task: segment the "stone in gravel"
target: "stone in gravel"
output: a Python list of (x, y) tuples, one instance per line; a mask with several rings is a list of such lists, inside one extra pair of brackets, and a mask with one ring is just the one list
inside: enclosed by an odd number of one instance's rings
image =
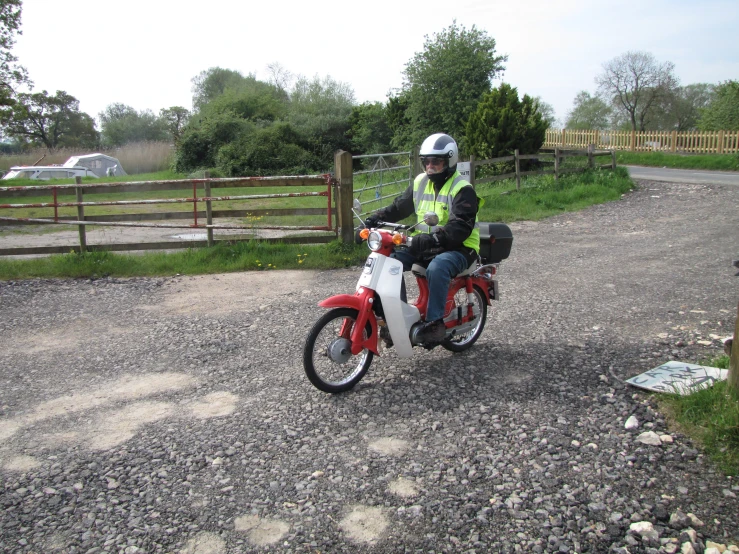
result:
[(638, 420), (635, 415), (631, 415), (626, 421), (624, 425), (625, 429), (630, 430), (638, 428), (639, 424)]
[(673, 528), (679, 530), (687, 527), (689, 523), (689, 519), (687, 515), (680, 510), (676, 510), (670, 517), (669, 521), (669, 525)]
[(681, 551), (680, 549), (681, 554), (696, 554), (696, 552), (693, 546), (690, 542), (685, 542), (682, 544)]
[(642, 433), (635, 439), (639, 442), (649, 445), (656, 446), (660, 446), (662, 443), (659, 436), (655, 432), (651, 431), (646, 432)]
[(704, 522), (692, 513), (688, 513), (687, 518), (689, 519), (689, 523), (691, 527), (700, 527), (704, 526)]
[(662, 443), (668, 444), (672, 444), (674, 442), (674, 438), (671, 435), (665, 434), (659, 436), (660, 439)]
[(641, 521), (630, 524), (630, 532), (635, 533), (641, 535), (648, 532), (654, 531), (654, 527), (652, 523), (647, 521)]

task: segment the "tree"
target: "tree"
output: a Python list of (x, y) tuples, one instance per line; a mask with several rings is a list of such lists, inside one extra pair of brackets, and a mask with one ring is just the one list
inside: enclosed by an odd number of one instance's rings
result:
[(43, 146), (51, 150), (64, 146), (81, 146), (90, 147), (95, 146), (98, 140), (98, 134), (94, 127), (94, 121), (89, 115), (79, 111), (79, 101), (64, 91), (58, 91), (51, 97), (46, 90), (38, 93), (19, 93), (14, 105), (1, 116), (7, 135), (17, 140), (36, 146)]
[(714, 97), (706, 107), (700, 110), (700, 117), (698, 124), (699, 129), (704, 131), (717, 130), (735, 130), (739, 129), (739, 81), (730, 80), (721, 83), (715, 87)]
[(312, 154), (321, 159), (325, 167), (330, 167), (333, 162), (334, 152), (339, 149), (348, 150), (352, 147), (347, 135), (349, 128), (349, 119), (355, 102), (353, 89), (350, 85), (335, 80), (328, 76), (321, 78), (317, 76), (310, 79), (301, 76), (297, 80), (290, 94), (289, 112), (287, 119), (293, 130), (304, 137)]
[(170, 134), (175, 145), (179, 143), (180, 140), (185, 127), (191, 115), (189, 111), (183, 107), (179, 106), (172, 106), (172, 107), (160, 110), (159, 117), (165, 124), (167, 129)]
[(131, 142), (150, 141), (164, 141), (168, 139), (168, 134), (165, 121), (156, 116), (151, 110), (143, 110), (139, 112), (130, 106), (120, 103), (115, 103), (107, 106), (104, 111), (99, 114), (103, 143), (107, 146), (120, 146)]
[(390, 152), (393, 133), (388, 123), (386, 106), (379, 102), (371, 103), (367, 102), (353, 107), (349, 120), (350, 127), (348, 134), (352, 144), (352, 152), (356, 154), (373, 154)]
[(617, 111), (621, 111), (630, 121), (632, 130), (645, 131), (651, 117), (661, 101), (671, 94), (678, 85), (678, 80), (674, 73), (674, 65), (670, 62), (659, 64), (651, 53), (638, 51), (630, 51), (602, 65), (605, 71), (595, 78), (602, 96), (612, 99), (612, 104)]
[(10, 53), (15, 42), (15, 34), (21, 34), (20, 26), (21, 20), (22, 0), (0, 0), (0, 106), (11, 106), (18, 85), (25, 84), (30, 84), (26, 69), (17, 64), (17, 58)]
[(542, 118), (546, 123), (549, 128), (555, 127), (558, 123), (555, 110), (553, 106), (543, 100), (539, 95), (533, 98), (535, 103), (537, 111), (539, 112)]
[(286, 92), (294, 78), (293, 74), (277, 62), (273, 62), (267, 65), (267, 69), (270, 76), (268, 82), (276, 87), (280, 90)]
[(673, 92), (665, 97), (656, 108), (650, 122), (650, 129), (685, 131), (695, 129), (700, 115), (700, 110), (709, 104), (714, 95), (714, 86), (706, 83), (699, 83), (676, 88)]
[(485, 95), (475, 111), (470, 117), (466, 125), (465, 142), (468, 152), (480, 158), (486, 159), (512, 155), (517, 148), (520, 154), (536, 154), (544, 142), (547, 125), (538, 110), (536, 100), (526, 95), (519, 99), (517, 89), (503, 82), (499, 88), (495, 88)]
[(575, 98), (573, 102), (573, 108), (568, 114), (566, 119), (565, 128), (569, 129), (600, 130), (605, 130), (610, 128), (613, 112), (612, 108), (600, 98), (596, 96), (592, 96), (586, 91), (581, 91)]
[(236, 88), (243, 83), (246, 78), (238, 71), (216, 67), (212, 67), (203, 71), (191, 80), (193, 84), (192, 89), (193, 96), (192, 101), (194, 110), (198, 111), (205, 105), (222, 94), (228, 89)]
[(465, 122), (475, 109), (483, 95), (490, 90), (492, 80), (505, 70), (503, 62), (507, 61), (507, 56), (496, 56), (496, 41), (483, 30), (478, 30), (474, 25), (468, 30), (463, 26), (458, 26), (455, 19), (452, 25), (430, 38), (426, 36), (423, 51), (416, 54), (406, 65), (402, 92), (407, 98), (408, 105), (406, 115), (412, 128), (404, 140), (405, 144), (396, 146), (410, 147), (421, 143), (425, 137), (436, 132), (444, 132), (457, 137), (463, 135)]

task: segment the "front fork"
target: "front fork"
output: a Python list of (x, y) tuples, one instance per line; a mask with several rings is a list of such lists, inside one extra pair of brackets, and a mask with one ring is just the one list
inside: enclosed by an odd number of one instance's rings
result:
[[(341, 328), (341, 336), (350, 340), (352, 354), (356, 355), (366, 348), (379, 356), (377, 348), (378, 329), (377, 322), (373, 309), (375, 298), (375, 291), (362, 287), (353, 295), (344, 294), (331, 297), (320, 302), (319, 306), (326, 308), (338, 308), (343, 307), (355, 309), (358, 313), (356, 321), (352, 327), (351, 321), (345, 320)], [(371, 331), (369, 336), (365, 337), (364, 332), (368, 322), (370, 325)]]

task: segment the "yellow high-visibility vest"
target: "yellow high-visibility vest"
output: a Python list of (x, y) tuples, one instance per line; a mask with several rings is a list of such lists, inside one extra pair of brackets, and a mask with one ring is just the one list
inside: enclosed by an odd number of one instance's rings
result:
[[(425, 233), (431, 233), (448, 222), (454, 197), (464, 186), (473, 186), (456, 171), (443, 185), (437, 196), (433, 185), (427, 174), (421, 174), (414, 180), (414, 204), (419, 224), (413, 229), (412, 234)], [(480, 238), (476, 215), (475, 225), (469, 237), (463, 242), (464, 246), (471, 248), (479, 253)], [(424, 214), (429, 211), (434, 211), (439, 217), (439, 222), (437, 226), (430, 227), (423, 222)]]

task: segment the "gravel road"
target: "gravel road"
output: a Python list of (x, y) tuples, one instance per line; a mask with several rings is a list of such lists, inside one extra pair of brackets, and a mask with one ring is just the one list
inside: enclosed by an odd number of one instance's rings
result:
[[(313, 388), (303, 374), (301, 358), (303, 338), (322, 311), (315, 303), (331, 294), (353, 291), (359, 269), (318, 272), (281, 271), (157, 279), (39, 280), (0, 283), (0, 549), (5, 552), (124, 553), (160, 552), (196, 554), (255, 552), (333, 553), (446, 552), (710, 552), (711, 543), (739, 543), (739, 481), (721, 475), (684, 435), (670, 427), (648, 394), (624, 384), (622, 380), (670, 360), (696, 361), (722, 353), (720, 339), (732, 334), (738, 296), (731, 261), (739, 257), (738, 187), (639, 181), (639, 189), (616, 202), (534, 223), (515, 224), (512, 256), (501, 266), (501, 301), (495, 303), (480, 341), (467, 353), (418, 350), (412, 359), (399, 359), (390, 351), (375, 360), (366, 377), (352, 392), (332, 397)], [(646, 430), (663, 437), (656, 447), (636, 440)], [(624, 427), (632, 414), (640, 423), (632, 430)]]

